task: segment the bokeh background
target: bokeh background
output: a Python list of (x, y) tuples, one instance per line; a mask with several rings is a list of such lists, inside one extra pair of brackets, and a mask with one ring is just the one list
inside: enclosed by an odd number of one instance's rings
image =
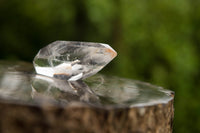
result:
[(7, 60), (22, 60), (32, 62), (33, 58), (40, 48), (56, 40), (69, 40), (80, 41), (101, 42), (110, 44), (119, 54), (102, 72), (113, 75), (140, 80), (152, 83), (175, 91), (175, 110), (174, 133), (195, 133), (200, 132), (200, 59), (200, 0), (174, 0), (172, 1), (166, 0), (100, 0), (13, 0), (0, 0), (0, 59)]

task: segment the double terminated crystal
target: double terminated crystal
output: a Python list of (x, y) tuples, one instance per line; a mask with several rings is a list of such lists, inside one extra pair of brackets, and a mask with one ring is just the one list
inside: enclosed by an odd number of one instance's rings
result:
[(36, 72), (39, 74), (51, 77), (53, 77), (66, 80), (73, 81), (85, 78), (95, 74), (99, 71), (113, 59), (117, 54), (109, 45), (100, 43), (83, 42), (65, 41), (56, 41), (52, 43), (41, 49), (35, 57), (33, 62)]

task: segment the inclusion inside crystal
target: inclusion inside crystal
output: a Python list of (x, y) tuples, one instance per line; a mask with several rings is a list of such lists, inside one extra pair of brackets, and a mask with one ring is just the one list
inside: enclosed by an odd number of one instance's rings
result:
[(117, 54), (114, 49), (112, 49), (109, 45), (100, 43), (85, 42), (63, 41), (56, 41), (52, 43), (41, 49), (35, 57), (33, 62), (36, 72), (39, 74), (51, 77), (72, 81), (74, 81), (88, 77), (95, 74), (99, 71), (113, 59)]

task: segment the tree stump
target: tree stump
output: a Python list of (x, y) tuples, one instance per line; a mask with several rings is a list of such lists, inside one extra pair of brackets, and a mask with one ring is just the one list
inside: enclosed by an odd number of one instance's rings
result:
[(171, 133), (173, 129), (173, 124), (174, 108), (173, 106), (174, 92), (146, 83), (138, 81), (116, 77), (111, 77), (103, 75), (97, 75), (83, 81), (69, 82), (57, 79), (50, 78), (34, 74), (33, 71), (32, 65), (24, 62), (15, 62), (13, 63), (2, 61), (0, 63), (0, 133), (67, 133), (146, 133)]

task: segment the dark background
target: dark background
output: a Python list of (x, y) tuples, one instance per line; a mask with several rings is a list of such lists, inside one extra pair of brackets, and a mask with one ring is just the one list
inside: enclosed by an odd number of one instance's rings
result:
[(56, 40), (69, 40), (80, 41), (101, 42), (110, 44), (119, 54), (102, 72), (113, 75), (140, 80), (156, 84), (175, 91), (175, 112), (174, 133), (186, 133), (190, 132), (195, 133), (200, 132), (200, 66), (200, 0), (175, 0), (171, 1), (167, 0), (114, 0), (0, 0), (0, 59), (9, 60), (22, 60), (31, 62), (39, 49)]

